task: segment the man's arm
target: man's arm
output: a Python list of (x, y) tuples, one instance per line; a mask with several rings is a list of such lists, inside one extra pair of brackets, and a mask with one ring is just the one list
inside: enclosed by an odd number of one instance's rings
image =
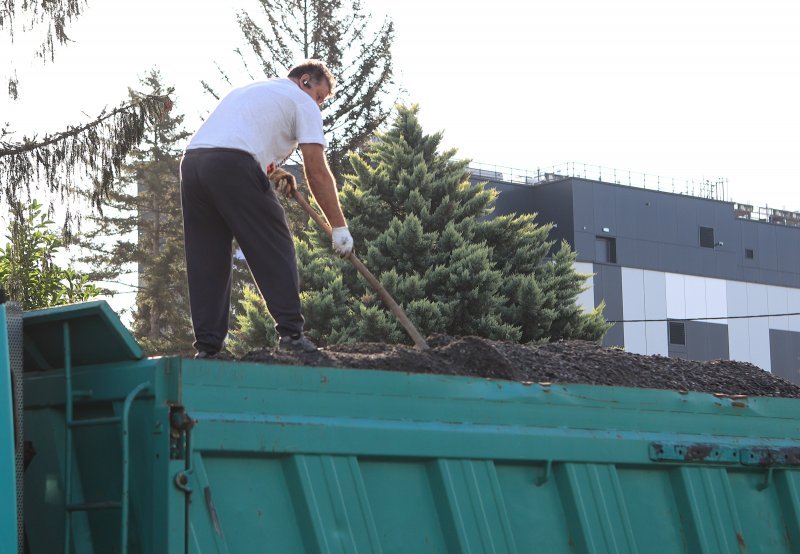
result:
[(334, 178), (328, 166), (323, 146), (319, 144), (308, 143), (299, 145), (302, 154), (306, 179), (312, 194), (322, 210), (332, 228), (346, 227), (347, 224), (340, 205)]

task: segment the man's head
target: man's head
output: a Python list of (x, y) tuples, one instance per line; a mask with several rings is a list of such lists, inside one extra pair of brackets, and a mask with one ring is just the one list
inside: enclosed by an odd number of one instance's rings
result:
[(319, 105), (320, 105), (329, 97), (333, 94), (336, 81), (333, 75), (323, 62), (313, 59), (309, 59), (295, 66), (289, 71), (288, 76), (291, 79)]

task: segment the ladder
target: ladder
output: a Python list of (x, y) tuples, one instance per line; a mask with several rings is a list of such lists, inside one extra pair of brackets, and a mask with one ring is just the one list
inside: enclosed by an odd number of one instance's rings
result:
[[(150, 389), (150, 382), (141, 383), (127, 394), (120, 416), (74, 420), (74, 397), (91, 397), (92, 390), (72, 390), (72, 353), (70, 324), (67, 320), (63, 324), (64, 370), (66, 391), (65, 410), (66, 431), (65, 436), (64, 494), (65, 500), (65, 527), (64, 554), (71, 554), (72, 513), (83, 511), (120, 509), (120, 554), (128, 554), (128, 529), (130, 494), (130, 470), (129, 417), (132, 404), (138, 395)], [(122, 450), (122, 488), (120, 500), (108, 500), (85, 503), (72, 503), (72, 450), (73, 438), (72, 433), (75, 428), (118, 424), (121, 428)]]

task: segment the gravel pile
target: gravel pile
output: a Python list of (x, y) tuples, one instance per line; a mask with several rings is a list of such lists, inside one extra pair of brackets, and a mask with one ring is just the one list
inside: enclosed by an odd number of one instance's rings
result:
[(638, 355), (584, 341), (565, 341), (538, 346), (531, 346), (472, 337), (453, 337), (436, 335), (428, 338), (429, 351), (419, 351), (410, 346), (369, 343), (334, 345), (314, 353), (297, 353), (274, 349), (254, 350), (240, 360), (272, 364), (383, 370), (450, 375), (459, 375), (527, 382), (566, 383), (664, 389), (738, 395), (800, 398), (800, 387), (748, 363), (720, 360), (701, 362), (668, 357)]

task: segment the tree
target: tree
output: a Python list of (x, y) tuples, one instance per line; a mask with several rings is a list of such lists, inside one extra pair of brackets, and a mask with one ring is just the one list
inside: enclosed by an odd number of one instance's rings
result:
[(277, 346), (278, 336), (274, 328), (275, 322), (268, 313), (265, 301), (253, 285), (248, 285), (243, 288), (241, 299), (241, 308), (235, 316), (235, 330), (231, 331), (227, 345), (227, 349), (233, 354), (240, 357), (255, 349)]
[(97, 295), (101, 291), (89, 282), (88, 277), (79, 273), (71, 267), (60, 267), (54, 258), (65, 245), (60, 236), (51, 229), (53, 222), (42, 213), (42, 205), (35, 200), (26, 207), (22, 202), (15, 202), (12, 207), (12, 219), (5, 249), (0, 248), (0, 280), (11, 299), (21, 303), (26, 310), (55, 306), (87, 300)]
[[(105, 215), (90, 216), (96, 226), (81, 244), (93, 252), (83, 260), (92, 265), (92, 277), (97, 280), (116, 281), (123, 275), (138, 272), (138, 286), (133, 323), (134, 334), (149, 352), (173, 352), (190, 349), (192, 338), (184, 255), (179, 176), (179, 161), (182, 150), (179, 146), (189, 136), (182, 126), (184, 116), (168, 114), (148, 126), (141, 145), (133, 149), (129, 159), (123, 166), (122, 174), (104, 200)], [(164, 90), (161, 74), (152, 69), (140, 83), (157, 92)]]
[[(23, 18), (22, 28), (28, 33), (35, 32), (39, 35), (39, 45), (34, 56), (46, 60), (53, 61), (56, 43), (63, 45), (70, 40), (66, 33), (68, 26), (81, 15), (86, 5), (86, 0), (51, 0), (47, 1), (27, 0), (18, 3), (14, 0), (3, 0), (0, 6), (0, 30), (8, 33), (9, 42), (13, 43), (18, 25), (17, 18)], [(12, 67), (8, 79), (8, 91), (11, 98), (16, 99), (18, 94), (18, 81)]]
[[(533, 215), (490, 216), (498, 192), (470, 182), (466, 161), (455, 161), (456, 150), (439, 151), (442, 134), (425, 135), (417, 119), (418, 107), (400, 107), (391, 128), (361, 154), (350, 155), (353, 171), (342, 188), (341, 201), (362, 259), (404, 309), (423, 335), (437, 332), (453, 335), (475, 335), (488, 338), (537, 343), (561, 339), (600, 339), (608, 327), (602, 316), (602, 306), (586, 315), (576, 303), (576, 296), (584, 289), (587, 276), (574, 272), (575, 255), (565, 241), (550, 255), (554, 245), (548, 238), (552, 224), (537, 225)], [(298, 252), (304, 313), (309, 336), (322, 344), (352, 341), (408, 342), (408, 337), (378, 297), (347, 262), (330, 256), (329, 239), (319, 232), (309, 242), (299, 241)]]
[[(337, 92), (325, 109), (324, 126), (330, 137), (327, 153), (332, 171), (338, 180), (346, 169), (347, 153), (361, 147), (388, 117), (390, 112), (387, 96), (392, 85), (392, 63), (391, 46), (394, 39), (394, 25), (387, 17), (373, 33), (371, 17), (365, 13), (359, 0), (258, 0), (262, 13), (259, 21), (244, 10), (236, 16), (244, 38), (253, 55), (245, 55), (241, 49), (236, 49), (246, 71), (254, 79), (251, 67), (254, 63), (266, 78), (283, 77), (294, 64), (303, 59), (314, 58), (325, 62), (337, 78)], [(204, 88), (215, 97), (220, 97), (208, 82), (203, 81)], [(222, 78), (230, 85), (230, 77), (220, 68)]]
[[(43, 134), (23, 135), (18, 139), (6, 123), (0, 130), (0, 204), (13, 205), (17, 200), (30, 197), (32, 188), (42, 188), (47, 193), (51, 212), (57, 204), (64, 211), (65, 216), (63, 233), (66, 238), (70, 235), (73, 223), (80, 221), (81, 211), (70, 207), (77, 197), (76, 189), (87, 191), (94, 207), (99, 208), (103, 197), (120, 171), (124, 158), (141, 139), (147, 123), (161, 118), (171, 109), (170, 90), (136, 95), (112, 110), (104, 109), (91, 121), (68, 126), (65, 130)], [(86, 5), (86, 0), (25, 0), (21, 2), (2, 0), (0, 4), (0, 31), (5, 32), (13, 43), (20, 17), (25, 33), (40, 32), (42, 39), (36, 55), (46, 61), (53, 61), (56, 44), (64, 44), (69, 41), (66, 31), (70, 23), (82, 14)], [(9, 96), (14, 100), (19, 95), (17, 78), (12, 67), (8, 83)]]

